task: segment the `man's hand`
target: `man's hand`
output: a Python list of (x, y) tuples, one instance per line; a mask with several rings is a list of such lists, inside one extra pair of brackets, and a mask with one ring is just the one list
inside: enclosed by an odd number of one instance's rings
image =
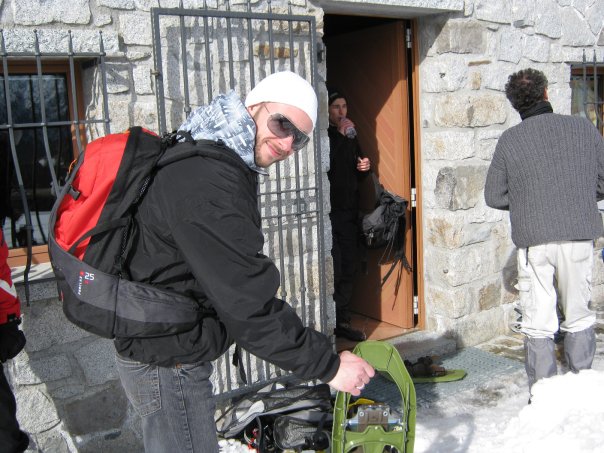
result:
[(339, 123), (338, 128), (339, 133), (345, 136), (346, 136), (346, 132), (349, 127), (355, 128), (355, 124), (348, 118), (345, 117), (341, 118)]
[(12, 321), (4, 324), (0, 324), (0, 362), (5, 362), (6, 360), (14, 358), (23, 348), (26, 342), (25, 337), (22, 331), (18, 329), (19, 322), (15, 321)]
[(359, 157), (357, 161), (357, 170), (363, 172), (369, 171), (371, 167), (371, 164), (369, 158), (361, 158)]
[(336, 390), (347, 392), (354, 396), (358, 396), (363, 388), (375, 374), (373, 367), (363, 359), (355, 355), (348, 351), (343, 351), (340, 355), (340, 365), (336, 375), (328, 384)]

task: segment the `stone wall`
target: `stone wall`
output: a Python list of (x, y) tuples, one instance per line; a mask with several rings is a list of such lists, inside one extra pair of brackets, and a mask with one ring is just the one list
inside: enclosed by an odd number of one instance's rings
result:
[[(510, 240), (508, 213), (487, 208), (483, 196), (485, 177), (498, 137), (505, 130), (521, 120), (506, 99), (503, 90), (508, 75), (522, 68), (533, 67), (543, 71), (549, 79), (549, 96), (556, 113), (570, 113), (570, 62), (581, 62), (583, 49), (588, 49), (588, 58), (596, 48), (600, 59), (604, 58), (604, 5), (603, 1), (539, 0), (466, 0), (464, 12), (419, 19), (422, 182), (424, 234), (425, 306), (428, 329), (453, 335), (460, 345), (473, 345), (505, 331), (517, 293), (514, 287), (516, 276), (516, 250)], [(594, 300), (601, 300), (604, 295), (604, 268), (599, 257), (603, 242), (598, 241), (594, 273)]]

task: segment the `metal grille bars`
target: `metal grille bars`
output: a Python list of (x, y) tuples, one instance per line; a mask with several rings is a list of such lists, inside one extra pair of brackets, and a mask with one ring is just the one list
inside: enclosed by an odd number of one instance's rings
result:
[[(68, 32), (67, 47), (64, 52), (41, 52), (38, 31), (33, 31), (33, 51), (25, 52), (7, 52), (4, 30), (0, 30), (0, 55), (2, 62), (2, 70), (4, 103), (0, 125), (0, 134), (8, 137), (7, 142), (11, 154), (6, 157), (8, 167), (14, 174), (25, 224), (25, 242), (27, 249), (27, 259), (24, 275), (26, 298), (29, 302), (28, 277), (32, 262), (32, 236), (33, 232), (32, 211), (36, 213), (42, 241), (46, 242), (44, 231), (37, 207), (35, 179), (33, 179), (32, 196), (28, 197), (27, 189), (24, 179), (22, 162), (27, 159), (36, 159), (36, 149), (18, 150), (18, 139), (27, 131), (32, 131), (35, 136), (41, 133), (44, 159), (49, 164), (45, 166), (51, 181), (50, 191), (54, 198), (60, 189), (61, 181), (60, 173), (66, 173), (67, 169), (62, 167), (61, 160), (56, 158), (62, 151), (54, 149), (49, 139), (49, 131), (62, 127), (70, 127), (73, 142), (76, 149), (70, 151), (71, 155), (66, 158), (69, 163), (74, 156), (82, 152), (85, 145), (82, 138), (83, 126), (102, 122), (105, 134), (110, 132), (105, 71), (105, 56), (102, 33), (99, 33), (99, 52), (74, 52), (72, 34)], [(80, 100), (78, 95), (82, 92), (76, 81), (76, 69), (80, 62), (92, 60), (99, 66), (103, 104), (102, 119), (83, 119), (79, 108)], [(18, 105), (17, 78), (23, 76), (21, 70), (17, 73), (13, 69), (16, 63), (26, 62), (35, 68), (26, 75), (31, 82), (31, 108), (33, 121), (22, 122), (15, 114), (15, 107), (23, 107)], [(48, 89), (48, 77), (53, 71), (45, 71), (45, 65), (58, 63), (67, 64), (66, 78), (68, 85), (66, 95), (68, 99), (59, 99), (60, 93), (56, 90)], [(59, 105), (67, 101), (70, 104), (64, 108), (71, 113), (69, 118), (50, 118), (47, 111), (47, 104)], [(11, 178), (6, 184), (9, 188), (13, 182)]]

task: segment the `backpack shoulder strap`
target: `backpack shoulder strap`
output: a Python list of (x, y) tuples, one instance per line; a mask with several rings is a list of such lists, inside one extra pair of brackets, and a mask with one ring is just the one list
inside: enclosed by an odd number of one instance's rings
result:
[(373, 170), (370, 170), (371, 176), (373, 183), (375, 195), (375, 202), (376, 206), (380, 204), (381, 197), (384, 192), (384, 188), (382, 184), (380, 182), (378, 177)]

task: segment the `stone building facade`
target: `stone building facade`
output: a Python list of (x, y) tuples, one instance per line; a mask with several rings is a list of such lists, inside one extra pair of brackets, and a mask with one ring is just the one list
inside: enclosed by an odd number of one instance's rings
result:
[[(555, 112), (570, 114), (572, 94), (570, 79), (572, 63), (582, 62), (584, 49), (589, 58), (595, 48), (601, 61), (604, 42), (604, 11), (602, 2), (583, 2), (536, 0), (527, 2), (513, 1), (465, 1), (462, 11), (447, 15), (430, 16), (419, 20), (421, 55), (421, 105), (423, 193), (424, 197), (426, 289), (425, 304), (431, 330), (454, 332), (461, 344), (470, 345), (486, 340), (490, 335), (501, 332), (517, 294), (514, 287), (516, 273), (515, 248), (511, 242), (508, 214), (485, 207), (483, 189), (487, 170), (498, 138), (502, 132), (521, 121), (506, 99), (503, 90), (508, 75), (522, 68), (533, 67), (544, 72), (549, 80), (548, 92)], [(602, 260), (595, 259), (593, 298), (599, 301), (604, 297), (604, 276)], [(602, 249), (601, 238), (595, 248)]]
[[(420, 257), (418, 280), (422, 288), (418, 300), (422, 329), (455, 338), (459, 347), (480, 343), (506, 331), (517, 296), (515, 289), (515, 249), (511, 241), (507, 214), (487, 208), (482, 195), (487, 169), (500, 133), (520, 121), (502, 93), (507, 75), (523, 67), (534, 67), (545, 72), (550, 83), (549, 93), (555, 112), (572, 113), (572, 68), (595, 50), (600, 61), (604, 59), (604, 0), (377, 0), (373, 1), (339, 0), (261, 0), (257, 2), (205, 0), (0, 0), (0, 25), (6, 52), (35, 51), (32, 37), (35, 29), (43, 52), (64, 52), (71, 34), (75, 52), (98, 52), (99, 34), (101, 30), (106, 60), (106, 85), (112, 132), (123, 130), (135, 124), (158, 130), (158, 103), (151, 21), (151, 8), (171, 8), (244, 11), (251, 5), (255, 11), (312, 16), (316, 22), (316, 40), (322, 40), (325, 15), (345, 15), (412, 20), (416, 38), (417, 93), (416, 146), (419, 152), (417, 198), (421, 232), (416, 244)], [(41, 270), (37, 286), (31, 287), (31, 305), (24, 308), (24, 329), (29, 340), (25, 352), (5, 366), (17, 395), (20, 421), (33, 438), (34, 450), (48, 452), (141, 451), (139, 425), (118, 384), (111, 342), (92, 336), (64, 321), (50, 272)], [(320, 211), (326, 234), (322, 237), (316, 225), (302, 232), (314, 237), (299, 254), (309, 254), (309, 275), (326, 277), (324, 306), (315, 305), (307, 321), (324, 331), (333, 328), (333, 308), (330, 297), (333, 274), (329, 257), (317, 253), (317, 249), (330, 250), (327, 134), (322, 129), (316, 137), (322, 155), (303, 164), (304, 171), (317, 176), (324, 188)], [(99, 73), (95, 67), (82, 68), (86, 114), (91, 118), (103, 118), (103, 107), (99, 93)], [(318, 58), (316, 70), (321, 123), (327, 125), (325, 59)], [(604, 263), (595, 259), (593, 300), (604, 300)], [(278, 226), (268, 224), (269, 248), (295, 250), (302, 239), (295, 236), (286, 246), (270, 236)], [(307, 61), (316, 57), (307, 48), (295, 56), (297, 66), (310, 79), (313, 73)], [(181, 100), (167, 97), (168, 119), (172, 109), (182, 111)], [(87, 130), (90, 139), (103, 133), (102, 122)], [(321, 298), (318, 288), (310, 286), (309, 297)], [(215, 375), (215, 385), (220, 389), (225, 375)], [(177, 39), (165, 28), (161, 39)], [(599, 258), (604, 240), (598, 240), (595, 252)], [(285, 262), (297, 280), (295, 265)], [(296, 170), (290, 167), (283, 169), (286, 177)], [(326, 263), (324, 270), (317, 261), (322, 255)], [(245, 49), (246, 36), (241, 37), (241, 47)], [(255, 47), (256, 58), (263, 51)], [(265, 378), (275, 377), (272, 369)]]

